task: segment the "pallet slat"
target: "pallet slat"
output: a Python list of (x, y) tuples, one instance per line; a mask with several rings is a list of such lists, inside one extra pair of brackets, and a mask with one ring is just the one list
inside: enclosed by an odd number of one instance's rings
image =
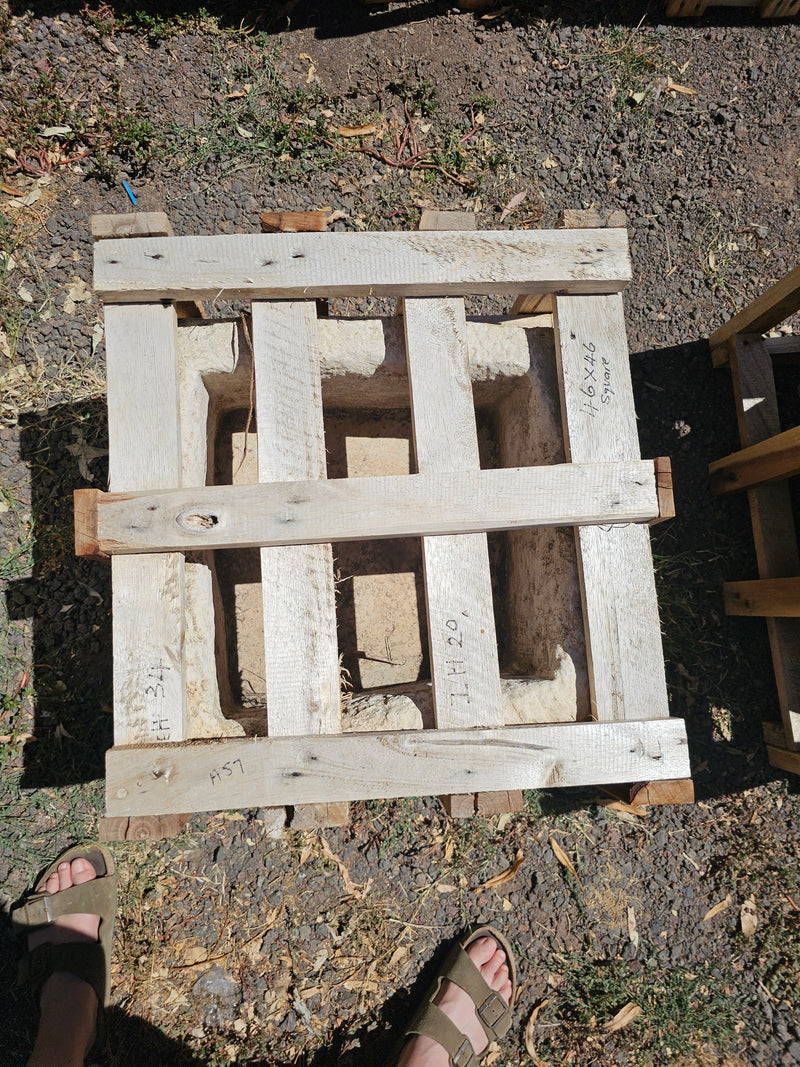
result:
[(141, 815), (315, 802), (473, 792), (476, 784), (489, 791), (599, 784), (608, 780), (641, 781), (687, 777), (690, 772), (685, 726), (681, 720), (671, 719), (657, 722), (593, 723), (508, 727), (500, 729), (400, 731), (297, 738), (256, 738), (109, 750), (106, 756), (108, 815)]
[(404, 536), (434, 536), (531, 526), (558, 526), (616, 522), (647, 522), (659, 513), (654, 462), (641, 460), (616, 464), (560, 464), (551, 466), (287, 483), (203, 487), (137, 494), (107, 494), (91, 489), (76, 491), (76, 521), (84, 551), (91, 544), (96, 552), (110, 554), (285, 545)]
[(709, 470), (712, 492), (719, 495), (782, 480), (800, 473), (800, 426), (777, 434), (710, 464)]
[[(668, 717), (669, 711), (649, 534), (646, 528), (631, 526), (624, 528), (581, 527), (577, 535), (593, 716), (602, 721)], [(566, 450), (573, 463), (639, 459), (639, 448), (621, 296), (588, 297), (557, 296), (555, 317)]]
[[(268, 733), (273, 736), (338, 732), (340, 728), (338, 648), (337, 644), (332, 552), (330, 542), (261, 548), (261, 568), (264, 620)], [(325, 478), (326, 468), (315, 303), (311, 301), (253, 302), (252, 315), (258, 445), (258, 469), (260, 483), (282, 481), (291, 492), (292, 483)]]
[(613, 229), (564, 231), (489, 231), (470, 233), (291, 233), (99, 241), (94, 247), (94, 287), (102, 300), (120, 302), (171, 299), (239, 299), (258, 298), (305, 299), (351, 295), (430, 296), (545, 292), (606, 293), (622, 291), (632, 278), (625, 231)]
[[(757, 445), (780, 432), (777, 400), (770, 355), (762, 338), (752, 334), (735, 334), (731, 361), (731, 372), (741, 443), (747, 448)], [(759, 487), (748, 491), (759, 576), (763, 579), (790, 578), (800, 574), (800, 559), (788, 485), (785, 481)], [(788, 747), (800, 747), (800, 620), (788, 618), (766, 618), (781, 711)]]
[[(438, 727), (499, 726), (503, 724), (497, 646), (486, 533), (422, 538), (422, 549), (435, 715)], [(421, 475), (448, 473), (453, 470), (479, 472), (480, 463), (468, 359), (464, 302), (458, 298), (406, 298), (404, 309), (413, 431), (418, 469)]]
[(764, 579), (724, 583), (723, 588), (726, 614), (734, 615), (776, 617), (800, 617), (800, 577), (793, 578)]
[[(122, 744), (183, 740), (187, 736), (184, 637), (184, 557), (172, 554), (122, 556), (112, 561), (112, 604), (115, 743)], [(106, 306), (105, 321), (111, 487), (116, 490), (147, 490), (181, 485), (181, 460), (175, 310), (170, 306), (150, 305), (145, 307)]]

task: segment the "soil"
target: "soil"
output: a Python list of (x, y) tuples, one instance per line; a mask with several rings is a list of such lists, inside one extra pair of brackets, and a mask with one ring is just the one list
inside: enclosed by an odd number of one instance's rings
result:
[[(112, 744), (110, 574), (100, 564), (71, 557), (71, 490), (107, 482), (102, 314), (91, 290), (91, 214), (128, 211), (127, 181), (141, 210), (166, 210), (178, 234), (258, 232), (261, 210), (331, 208), (334, 229), (413, 229), (422, 206), (474, 211), (480, 228), (553, 226), (563, 209), (596, 207), (627, 212), (634, 266), (625, 304), (642, 455), (673, 457), (677, 518), (654, 529), (653, 540), (671, 707), (688, 725), (697, 803), (629, 810), (595, 789), (530, 793), (520, 814), (449, 821), (436, 798), (353, 804), (349, 826), (274, 837), (274, 816), (265, 810), (194, 816), (174, 840), (114, 845), (122, 878), (106, 1063), (380, 1064), (389, 1062), (399, 1031), (429, 981), (442, 948), (470, 922), (489, 921), (508, 933), (520, 958), (521, 990), (512, 1033), (490, 1064), (800, 1064), (800, 893), (797, 779), (768, 766), (760, 724), (779, 716), (764, 622), (724, 616), (722, 582), (756, 575), (747, 501), (709, 496), (707, 463), (739, 447), (728, 372), (711, 369), (708, 333), (797, 263), (800, 166), (800, 28), (792, 20), (758, 21), (755, 9), (713, 8), (700, 20), (666, 20), (660, 3), (517, 4), (473, 14), (435, 2), (384, 6), (295, 2), (264, 11), (213, 6), (206, 20), (154, 7), (140, 11), (35, 0), (0, 11), (0, 148), (2, 232), (24, 234), (3, 274), (5, 336), (20, 327), (2, 363), (0, 555), (5, 596), (1, 851), (5, 1063), (25, 1063), (36, 1021), (24, 995), (12, 987), (16, 957), (7, 910), (62, 846), (95, 835), (102, 806), (103, 752)], [(39, 99), (48, 76), (54, 126), (87, 126), (60, 157), (21, 151), (21, 99)], [(798, 424), (798, 372), (786, 367), (777, 377), (784, 428)], [(424, 672), (425, 637), (411, 624), (390, 659)], [(422, 168), (396, 166), (405, 124), (403, 101), (413, 117)], [(365, 155), (368, 140), (332, 136), (332, 127), (385, 125), (390, 135)], [(350, 665), (355, 676), (384, 669), (385, 634)], [(394, 599), (414, 568), (411, 561), (373, 594)], [(643, 1012), (622, 1030), (604, 1028), (630, 1002)], [(162, 155), (145, 162), (150, 139)], [(390, 443), (387, 464), (404, 459)]]

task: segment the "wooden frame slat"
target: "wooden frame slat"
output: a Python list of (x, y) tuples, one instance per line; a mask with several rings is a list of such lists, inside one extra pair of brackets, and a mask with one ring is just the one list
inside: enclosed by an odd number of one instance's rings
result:
[(591, 523), (646, 522), (658, 515), (658, 498), (653, 460), (622, 463), (573, 464), (433, 474), (192, 488), (158, 492), (107, 494), (91, 489), (76, 491), (76, 524), (84, 554), (119, 554), (299, 544), (405, 536), (434, 536), (533, 526), (567, 526)]
[[(176, 553), (122, 557), (112, 560), (112, 604), (115, 741), (120, 744), (183, 740), (187, 735), (184, 633), (184, 558)], [(105, 321), (111, 488), (122, 491), (181, 486), (181, 463), (176, 312), (172, 306), (150, 305), (144, 307), (106, 306)]]
[[(434, 706), (437, 727), (503, 726), (498, 655), (486, 533), (423, 537), (422, 548)], [(469, 371), (464, 302), (459, 298), (405, 298), (404, 312), (413, 428), (417, 466), (421, 476), (455, 470), (479, 472), (480, 466), (477, 432)]]
[[(339, 732), (340, 726), (340, 693), (332, 550), (330, 543), (262, 547), (261, 568), (264, 623), (268, 734), (274, 736)], [(255, 374), (259, 481), (288, 483), (326, 478), (326, 464), (315, 302), (311, 301), (252, 302), (252, 337)]]
[(784, 618), (800, 617), (800, 577), (789, 578), (763, 579), (724, 583), (723, 588), (726, 614), (734, 615), (776, 617)]
[[(601, 721), (667, 717), (669, 712), (649, 531), (640, 526), (606, 529), (584, 526), (577, 531), (579, 564), (593, 715)], [(558, 296), (555, 302), (556, 353), (559, 364), (565, 446), (572, 463), (636, 460), (640, 455), (621, 296)]]
[(721, 495), (785, 479), (800, 473), (800, 427), (794, 427), (713, 462), (708, 466), (712, 492)]
[[(761, 334), (779, 324), (786, 318), (800, 309), (800, 265), (768, 289), (744, 309), (712, 333), (709, 339), (709, 344), (712, 352), (730, 345), (736, 334)], [(714, 359), (717, 365), (726, 362), (725, 357)]]
[[(753, 334), (735, 334), (730, 365), (741, 442), (748, 449), (781, 432), (771, 359), (763, 338)], [(777, 482), (747, 490), (750, 507), (759, 576), (763, 579), (795, 577), (800, 573), (800, 558), (788, 484), (784, 482)], [(785, 730), (787, 747), (800, 748), (800, 619), (768, 617), (766, 621), (769, 636), (781, 712)]]
[(350, 295), (438, 296), (551, 292), (586, 293), (617, 293), (630, 283), (631, 267), (625, 231), (617, 229), (584, 230), (393, 233), (293, 233), (100, 241), (94, 247), (94, 287), (102, 300), (120, 302), (170, 299), (311, 298)]
[(106, 756), (108, 815), (141, 815), (333, 801), (472, 792), (476, 784), (487, 790), (598, 784), (608, 781), (645, 781), (688, 777), (690, 770), (685, 724), (677, 718), (656, 722), (592, 723), (507, 727), (497, 729), (404, 731), (286, 738), (259, 738), (111, 749)]

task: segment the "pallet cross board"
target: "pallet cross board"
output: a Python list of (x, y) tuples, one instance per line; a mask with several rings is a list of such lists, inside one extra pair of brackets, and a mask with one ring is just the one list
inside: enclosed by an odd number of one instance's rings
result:
[[(107, 811), (118, 820), (245, 805), (328, 804), (363, 798), (685, 778), (689, 772), (684, 725), (669, 717), (647, 529), (668, 507), (668, 471), (639, 455), (619, 291), (631, 276), (624, 231), (604, 229), (529, 233), (310, 234), (289, 232), (231, 238), (109, 238), (96, 244), (95, 285), (106, 301), (112, 492), (82, 491), (76, 496), (76, 542), (81, 553), (111, 555), (114, 581), (115, 745), (107, 757)], [(341, 701), (333, 543), (398, 536), (423, 538), (422, 618), (430, 649), (431, 679), (353, 693)], [(495, 630), (495, 619), (518, 618), (533, 589), (518, 586), (497, 600), (497, 573), (485, 540), (491, 530), (509, 530), (508, 570), (519, 577), (531, 569), (530, 547), (550, 529), (550, 545), (581, 560), (586, 652), (566, 639), (541, 671), (528, 637), (551, 624), (544, 615)], [(225, 596), (215, 559), (247, 550), (260, 553), (265, 699), (235, 719), (225, 672)], [(328, 478), (323, 410), (395, 411), (406, 406), (417, 467), (395, 476)], [(556, 335), (535, 317), (475, 321), (465, 315), (465, 294), (547, 294), (557, 322)], [(318, 319), (317, 297), (387, 293), (403, 299), (401, 319)], [(221, 296), (252, 299), (250, 325), (214, 321), (178, 326), (171, 302)], [(219, 485), (213, 443), (227, 412), (249, 406), (242, 456)], [(558, 429), (558, 395), (543, 395), (536, 375), (558, 379), (565, 443), (532, 460), (537, 429), (525, 413), (540, 405), (547, 424)], [(499, 462), (481, 464), (475, 406), (490, 402), (499, 421)], [(248, 447), (257, 450), (257, 483), (236, 484)], [(387, 640), (387, 671), (406, 677)], [(578, 528), (574, 547), (562, 538), (562, 527)], [(585, 670), (592, 701), (581, 698)]]
[(788, 479), (799, 472), (800, 435), (797, 428), (781, 431), (773, 362), (798, 353), (798, 337), (764, 338), (761, 333), (776, 326), (800, 309), (800, 267), (796, 267), (713, 333), (709, 339), (714, 366), (730, 366), (742, 450), (711, 463), (709, 470), (712, 491), (718, 495), (746, 489), (750, 508), (759, 579), (724, 583), (725, 607), (729, 614), (763, 616), (766, 620), (782, 722), (763, 726), (771, 765), (800, 774), (800, 596), (800, 555)]

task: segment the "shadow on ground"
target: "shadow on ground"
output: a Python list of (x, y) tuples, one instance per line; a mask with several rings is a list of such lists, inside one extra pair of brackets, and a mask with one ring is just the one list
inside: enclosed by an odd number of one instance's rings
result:
[[(367, 33), (420, 23), (454, 10), (456, 0), (410, 0), (404, 3), (379, 4), (372, 0), (347, 0), (342, 4), (331, 4), (322, 0), (276, 0), (254, 7), (240, 1), (210, 0), (198, 10), (181, 0), (166, 0), (165, 4), (150, 0), (119, 0), (106, 4), (88, 5), (82, 0), (10, 0), (11, 15), (30, 13), (37, 17), (56, 17), (65, 12), (94, 14), (107, 24), (112, 18), (148, 30), (153, 38), (159, 39), (170, 20), (177, 18), (189, 19), (208, 14), (219, 19), (222, 26), (237, 30), (244, 28), (273, 34), (288, 30), (311, 29), (316, 39), (352, 38)], [(491, 31), (494, 20), (499, 24), (505, 19), (518, 26), (541, 21), (572, 26), (595, 27), (618, 25), (636, 28), (644, 21), (655, 24), (673, 21), (689, 26), (704, 25), (766, 25), (758, 14), (757, 0), (749, 7), (709, 7), (701, 19), (666, 20), (665, 1), (611, 0), (601, 5), (591, 0), (558, 3), (547, 0), (523, 0), (505, 7), (498, 1), (493, 7), (459, 13)]]
[(104, 752), (112, 744), (111, 681), (110, 567), (74, 556), (72, 490), (90, 484), (106, 487), (107, 463), (103, 454), (107, 448), (107, 423), (104, 399), (85, 403), (61, 405), (22, 418), (21, 452), (30, 469), (34, 548), (32, 576), (11, 582), (6, 591), (8, 615), (15, 620), (26, 620), (33, 633), (34, 737), (25, 747), (23, 787), (72, 784), (102, 777)]

